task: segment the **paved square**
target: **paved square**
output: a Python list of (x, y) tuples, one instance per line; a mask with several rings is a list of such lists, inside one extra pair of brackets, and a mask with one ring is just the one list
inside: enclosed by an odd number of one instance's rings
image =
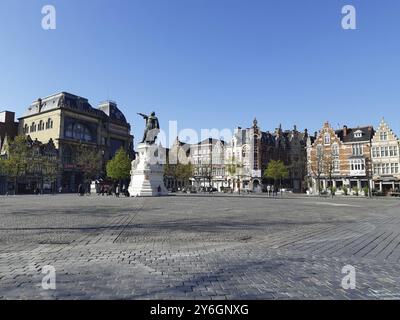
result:
[[(184, 195), (159, 198), (121, 198), (94, 196), (57, 195), (53, 196), (0, 197), (0, 299), (103, 299), (327, 299), (400, 298), (400, 199), (365, 199), (349, 198), (325, 199), (294, 196), (282, 199), (274, 199), (263, 196)], [(56, 268), (57, 290), (43, 290), (41, 268), (49, 264)], [(342, 267), (350, 264), (356, 268), (356, 290), (342, 290)]]

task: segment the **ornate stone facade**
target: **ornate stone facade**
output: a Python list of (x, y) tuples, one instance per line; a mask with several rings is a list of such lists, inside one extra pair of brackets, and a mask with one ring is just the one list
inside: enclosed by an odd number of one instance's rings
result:
[[(240, 127), (236, 128), (232, 138), (228, 143), (222, 140), (209, 138), (202, 141), (197, 144), (184, 144), (177, 139), (172, 147), (166, 151), (169, 158), (176, 159), (179, 152), (181, 161), (190, 162), (194, 165), (194, 174), (191, 184), (197, 188), (212, 187), (220, 191), (225, 188), (229, 188), (234, 191), (242, 191), (261, 192), (269, 181), (262, 176), (270, 160), (282, 160), (288, 168), (290, 176), (282, 181), (282, 186), (297, 192), (305, 191), (304, 179), (306, 172), (306, 143), (308, 136), (307, 129), (304, 133), (297, 131), (296, 127), (292, 130), (283, 131), (280, 126), (274, 133), (263, 132), (258, 125), (258, 121), (254, 119), (252, 127), (244, 129)], [(173, 181), (166, 177), (169, 182)], [(167, 181), (166, 185), (170, 185)]]
[(83, 176), (76, 164), (77, 147), (81, 145), (88, 146), (100, 151), (103, 157), (103, 169), (108, 160), (112, 158), (116, 151), (122, 147), (133, 157), (133, 137), (130, 133), (130, 126), (115, 102), (108, 101), (100, 104), (97, 109), (92, 107), (86, 99), (66, 92), (62, 92), (36, 101), (29, 107), (25, 115), (19, 119), (19, 134), (29, 135), (33, 138), (44, 143), (52, 139), (58, 151), (62, 166), (58, 183), (66, 192), (75, 192), (78, 185), (83, 182)]
[(310, 186), (309, 191), (312, 193), (316, 193), (335, 187), (339, 192), (346, 188), (351, 192), (361, 192), (362, 189), (371, 185), (371, 140), (374, 134), (374, 130), (372, 126), (352, 128), (345, 126), (339, 130), (334, 130), (327, 121), (312, 142), (310, 137), (307, 144), (308, 168), (308, 174)]
[(400, 189), (400, 162), (399, 147), (400, 143), (397, 137), (390, 128), (386, 122), (382, 119), (372, 140), (372, 148), (371, 152), (372, 156), (373, 174), (373, 188), (379, 192), (386, 193), (392, 190)]
[[(27, 136), (27, 145), (30, 152), (29, 158), (34, 160), (36, 156), (41, 156), (41, 162), (38, 163), (30, 161), (25, 169), (25, 175), (18, 177), (16, 181), (5, 175), (0, 173), (0, 194), (15, 194), (15, 182), (17, 183), (18, 193), (22, 193), (33, 194), (37, 189), (37, 192), (46, 193), (55, 192), (57, 186), (56, 177), (58, 169), (58, 152), (52, 139), (51, 139), (46, 143), (42, 143), (36, 139), (32, 140), (30, 136)], [(9, 154), (9, 146), (11, 142), (11, 139), (6, 138), (2, 146), (0, 154), (2, 158), (7, 158)]]

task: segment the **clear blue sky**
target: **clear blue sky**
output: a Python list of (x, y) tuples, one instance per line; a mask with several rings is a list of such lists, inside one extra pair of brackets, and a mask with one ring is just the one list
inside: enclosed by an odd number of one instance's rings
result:
[[(105, 99), (115, 99), (132, 124), (137, 143), (144, 124), (135, 112), (158, 111), (162, 127), (170, 120), (177, 120), (179, 129), (223, 128), (248, 127), (256, 115), (263, 130), (272, 130), (280, 124), (289, 129), (295, 124), (301, 129), (318, 130), (327, 119), (335, 126), (346, 124), (350, 126), (371, 124), (376, 126), (383, 115), (400, 135), (400, 36), (400, 0), (341, 1), (331, 0), (258, 0), (87, 0), (83, 1), (73, 0), (0, 0), (0, 108), (15, 110), (20, 117), (33, 100), (59, 91), (67, 91), (88, 98), (93, 106)], [(41, 27), (41, 7), (46, 4), (53, 4), (57, 10), (57, 31), (44, 31)], [(353, 4), (357, 10), (357, 31), (341, 29), (341, 7), (346, 4)]]

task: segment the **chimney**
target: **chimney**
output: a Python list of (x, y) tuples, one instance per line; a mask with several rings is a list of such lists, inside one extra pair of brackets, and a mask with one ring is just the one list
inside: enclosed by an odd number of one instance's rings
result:
[(348, 128), (345, 124), (343, 127), (343, 136), (346, 137), (347, 136)]

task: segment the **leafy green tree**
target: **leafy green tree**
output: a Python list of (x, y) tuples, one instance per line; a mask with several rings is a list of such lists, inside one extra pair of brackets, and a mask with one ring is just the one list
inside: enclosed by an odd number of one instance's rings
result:
[[(241, 172), (243, 168), (243, 166), (240, 162), (236, 160), (235, 156), (234, 156), (226, 160), (225, 167), (225, 173), (226, 171), (231, 178), (232, 178), (233, 182), (235, 182), (235, 176), (239, 175)], [(237, 179), (238, 189), (240, 193), (240, 180), (238, 177)], [(231, 180), (229, 180), (229, 189), (231, 186)]]
[(189, 179), (193, 177), (194, 173), (194, 168), (193, 166), (190, 162), (186, 164), (180, 163), (176, 164), (172, 164), (166, 163), (164, 166), (164, 174), (165, 176), (173, 178), (177, 180), (183, 181), (185, 187), (188, 183)]
[(0, 158), (0, 176), (5, 176), (6, 174), (6, 159), (1, 157)]
[(95, 147), (88, 146), (82, 145), (84, 144), (79, 144), (76, 151), (76, 161), (77, 167), (83, 172), (85, 181), (96, 179), (102, 173), (103, 169), (103, 156), (100, 150)]
[(187, 185), (190, 178), (193, 177), (194, 171), (193, 165), (189, 162), (190, 163), (184, 164), (178, 163), (175, 167), (174, 173), (176, 178), (184, 182), (185, 186)]
[(6, 175), (11, 178), (14, 182), (14, 193), (17, 194), (18, 192), (18, 178), (23, 176), (27, 174), (29, 161), (31, 158), (31, 151), (27, 137), (21, 135), (14, 138), (14, 140), (9, 143), (9, 146), (7, 151), (6, 160), (4, 160), (4, 164)]
[(173, 177), (175, 177), (175, 166), (170, 164), (168, 162), (164, 164), (164, 176)]
[(231, 157), (233, 158), (228, 159), (227, 164), (225, 166), (225, 170), (231, 177), (235, 176), (236, 173), (238, 168), (237, 161), (236, 163), (235, 157)]
[(16, 195), (18, 192), (18, 178), (25, 176), (27, 177), (34, 178), (39, 186), (43, 189), (43, 185), (44, 181), (49, 182), (53, 185), (59, 172), (59, 164), (56, 153), (42, 153), (39, 147), (31, 142), (33, 141), (23, 135), (15, 137), (8, 145), (6, 152), (5, 157), (2, 161), (4, 174), (14, 181), (14, 191)]
[(289, 175), (288, 169), (282, 161), (271, 160), (268, 165), (264, 172), (264, 177), (273, 179), (275, 187), (276, 187), (277, 181), (280, 181), (280, 188), (281, 186), (281, 180), (288, 177)]
[(117, 152), (112, 160), (108, 161), (106, 168), (107, 174), (107, 176), (114, 180), (119, 181), (126, 179), (130, 177), (131, 167), (131, 161), (128, 154), (126, 152), (123, 148), (120, 148)]

